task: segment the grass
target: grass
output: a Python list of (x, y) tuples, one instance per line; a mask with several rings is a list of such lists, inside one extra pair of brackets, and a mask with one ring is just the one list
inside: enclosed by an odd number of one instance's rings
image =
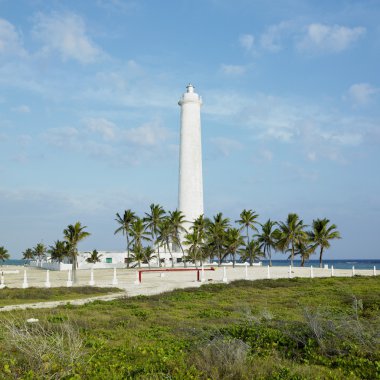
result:
[(104, 295), (122, 291), (123, 290), (117, 288), (85, 287), (63, 287), (59, 288), (29, 288), (25, 289), (9, 288), (0, 289), (0, 308), (5, 306), (12, 305), (53, 301), (73, 300)]
[[(114, 379), (360, 379), (380, 379), (380, 277), (357, 277), (353, 278), (289, 279), (250, 281), (237, 281), (230, 284), (209, 284), (196, 289), (185, 289), (148, 297), (144, 296), (120, 299), (108, 302), (98, 301), (81, 306), (68, 305), (49, 310), (32, 310), (0, 313), (0, 366), (3, 370), (5, 379), (21, 378)], [(78, 346), (79, 342), (81, 346), (77, 356), (63, 366), (58, 358), (67, 353), (72, 345)], [(25, 320), (30, 317), (39, 318), (38, 328), (26, 325)], [(32, 354), (26, 347), (36, 347)], [(42, 345), (41, 336), (45, 337)]]

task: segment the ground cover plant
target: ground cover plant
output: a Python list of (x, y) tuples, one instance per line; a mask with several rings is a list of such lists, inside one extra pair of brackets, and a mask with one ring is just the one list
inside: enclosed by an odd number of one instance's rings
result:
[(58, 288), (29, 288), (25, 289), (11, 288), (5, 288), (0, 290), (0, 308), (9, 305), (35, 303), (40, 302), (55, 301), (72, 300), (105, 295), (117, 292), (121, 292), (122, 290), (117, 288), (87, 287), (62, 287)]
[[(287, 279), (250, 281), (237, 281), (230, 284), (210, 284), (197, 289), (186, 289), (148, 297), (142, 296), (105, 302), (98, 301), (81, 306), (70, 305), (50, 310), (35, 310), (0, 314), (0, 365), (4, 379), (55, 379), (295, 379), (380, 379), (380, 277), (356, 278)], [(39, 323), (27, 324), (26, 318), (39, 318)]]

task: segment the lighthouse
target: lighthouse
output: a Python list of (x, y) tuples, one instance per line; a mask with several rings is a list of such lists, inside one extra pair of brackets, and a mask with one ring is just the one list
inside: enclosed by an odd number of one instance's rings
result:
[(201, 125), (200, 110), (202, 103), (202, 99), (194, 90), (192, 83), (186, 87), (186, 91), (182, 96), (178, 103), (181, 108), (180, 124), (181, 122), (180, 137), (179, 177), (178, 210), (184, 214), (186, 222), (183, 226), (189, 231), (191, 225), (194, 220), (204, 213), (203, 204), (202, 156), (201, 141)]

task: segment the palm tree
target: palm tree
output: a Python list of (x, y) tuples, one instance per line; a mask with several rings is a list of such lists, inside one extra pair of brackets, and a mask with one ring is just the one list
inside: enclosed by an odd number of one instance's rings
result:
[(130, 257), (130, 244), (129, 239), (131, 226), (136, 217), (135, 213), (129, 209), (124, 211), (123, 217), (121, 217), (119, 213), (116, 214), (116, 218), (115, 220), (120, 226), (115, 230), (114, 234), (120, 233), (121, 231), (123, 235), (126, 235), (127, 245), (127, 268), (129, 268)]
[(172, 265), (173, 268), (174, 266), (174, 260), (170, 247), (172, 240), (173, 235), (172, 226), (170, 221), (167, 217), (163, 219), (162, 220), (158, 226), (158, 231), (157, 240), (158, 244), (163, 246), (166, 251), (168, 251), (171, 257)]
[(157, 244), (157, 251), (158, 255), (159, 267), (161, 267), (160, 250), (160, 246), (157, 242), (158, 230), (159, 225), (166, 213), (164, 209), (159, 205), (151, 204), (150, 207), (150, 215), (149, 213), (145, 213), (146, 217), (145, 216), (144, 221), (146, 224), (146, 228), (149, 229), (153, 239), (154, 244)]
[(102, 254), (99, 255), (98, 251), (96, 249), (91, 252), (89, 257), (87, 259), (86, 257), (86, 262), (93, 264), (97, 264), (96, 263), (101, 261)]
[(303, 224), (303, 221), (299, 219), (298, 215), (294, 213), (289, 213), (286, 223), (282, 222), (277, 223), (279, 227), (278, 239), (276, 243), (276, 247), (283, 252), (285, 252), (289, 249), (291, 253), (290, 257), (291, 261), (291, 266), (293, 266), (294, 255), (295, 249), (295, 245), (305, 239), (306, 234), (304, 230), (307, 226)]
[(51, 259), (59, 262), (60, 264), (63, 260), (63, 259), (69, 255), (70, 248), (68, 242), (66, 241), (62, 241), (58, 240), (54, 242), (54, 245), (49, 247), (48, 253), (50, 253), (51, 257)]
[(255, 211), (249, 210), (244, 209), (241, 213), (240, 215), (240, 219), (235, 222), (241, 225), (240, 230), (246, 229), (247, 244), (249, 244), (250, 240), (249, 233), (249, 229), (251, 229), (254, 231), (258, 232), (258, 231), (255, 225), (259, 223), (256, 220), (259, 216)]
[(233, 262), (233, 268), (235, 268), (236, 256), (236, 254), (239, 249), (243, 244), (244, 246), (244, 239), (241, 235), (239, 229), (235, 228), (228, 228), (226, 232), (224, 245), (225, 245), (226, 252), (225, 255), (230, 254), (232, 254)]
[(324, 250), (329, 248), (330, 244), (329, 240), (337, 239), (341, 238), (339, 231), (337, 231), (337, 227), (334, 223), (329, 226), (330, 221), (326, 218), (320, 219), (313, 220), (312, 227), (312, 231), (308, 232), (308, 235), (315, 248), (320, 247), (319, 262), (320, 267), (322, 267), (322, 259)]
[(131, 259), (132, 257), (133, 261), (137, 261), (139, 269), (140, 267), (141, 269), (141, 262), (144, 261), (145, 258), (144, 253), (144, 249), (142, 245), (137, 244), (133, 244), (132, 246), (131, 253)]
[(198, 267), (197, 260), (201, 261), (202, 259), (202, 241), (201, 234), (197, 232), (194, 228), (193, 232), (186, 234), (184, 239), (183, 244), (188, 246), (186, 260), (187, 258), (190, 262), (194, 262), (196, 268)]
[(193, 224), (190, 228), (192, 232), (185, 235), (185, 240), (184, 238), (183, 244), (188, 245), (187, 252), (186, 260), (194, 263), (196, 267), (198, 267), (197, 260), (200, 262), (205, 258), (205, 249), (206, 245), (204, 243), (206, 232), (207, 226), (209, 222), (208, 218), (204, 218), (203, 214), (194, 220)]
[(245, 261), (249, 260), (250, 264), (254, 262), (255, 260), (259, 260), (261, 258), (266, 255), (262, 252), (262, 251), (259, 244), (257, 240), (251, 240), (249, 244), (245, 244), (238, 252), (241, 258)]
[(264, 256), (269, 258), (269, 266), (272, 266), (272, 259), (271, 255), (272, 249), (276, 249), (276, 243), (279, 233), (279, 229), (272, 229), (277, 223), (268, 219), (262, 226), (262, 230), (261, 234), (256, 235), (259, 245), (260, 250), (264, 253)]
[(229, 219), (223, 217), (222, 213), (218, 213), (213, 219), (213, 221), (208, 222), (207, 231), (207, 243), (209, 252), (214, 256), (216, 255), (218, 259), (218, 266), (221, 266), (223, 258), (225, 257), (225, 253), (224, 246), (225, 240), (226, 230), (229, 226)]
[(26, 264), (26, 261), (33, 260), (34, 256), (34, 254), (33, 249), (29, 248), (27, 248), (23, 253), (22, 251), (23, 257), (23, 261), (24, 259)]
[(33, 248), (34, 256), (36, 256), (38, 260), (42, 260), (42, 258), (44, 258), (47, 252), (47, 249), (43, 243), (39, 243)]
[[(148, 235), (150, 235), (148, 231), (146, 231), (145, 225), (143, 219), (136, 217), (134, 221), (132, 223), (130, 228), (131, 244), (133, 244), (133, 250), (135, 261), (137, 256), (140, 261), (144, 259), (140, 257), (144, 257), (143, 246), (143, 242), (151, 240)], [(140, 262), (139, 265), (140, 267)]]
[(176, 210), (172, 212), (169, 212), (169, 219), (171, 226), (171, 230), (173, 234), (172, 239), (175, 244), (180, 247), (182, 254), (184, 265), (185, 268), (186, 266), (186, 261), (184, 251), (181, 242), (180, 234), (182, 233), (186, 233), (187, 232), (183, 225), (185, 222), (184, 218), (185, 218), (184, 214), (180, 211)]
[(77, 257), (78, 253), (77, 246), (80, 241), (87, 237), (91, 235), (88, 231), (84, 231), (87, 226), (82, 226), (80, 222), (77, 222), (73, 225), (68, 225), (66, 229), (63, 230), (64, 238), (68, 243), (69, 247), (69, 254), (72, 260), (72, 266), (73, 278), (74, 284), (76, 281)]
[(7, 250), (2, 246), (0, 246), (0, 256), (1, 266), (3, 265), (4, 261), (9, 259), (10, 257), (10, 255), (9, 255)]
[(143, 219), (136, 217), (132, 224), (131, 225), (130, 231), (131, 241), (132, 244), (142, 246), (144, 241), (150, 241), (149, 235), (151, 235), (146, 230), (145, 225)]
[(193, 224), (190, 229), (197, 233), (198, 234), (200, 239), (204, 239), (208, 224), (210, 222), (208, 218), (204, 218), (204, 216), (203, 214), (194, 220)]
[(144, 248), (143, 249), (144, 262), (145, 260), (147, 263), (150, 270), (151, 268), (150, 261), (158, 257), (155, 255), (155, 251), (153, 247), (152, 246), (148, 246)]
[(302, 240), (301, 240), (295, 244), (295, 250), (294, 255), (300, 255), (301, 259), (301, 267), (303, 267), (305, 263), (306, 260), (309, 260), (310, 255), (314, 252), (316, 247), (312, 245), (309, 239), (304, 239)]

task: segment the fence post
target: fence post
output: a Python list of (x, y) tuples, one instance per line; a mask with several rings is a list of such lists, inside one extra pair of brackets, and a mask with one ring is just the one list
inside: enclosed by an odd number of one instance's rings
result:
[(24, 288), (24, 289), (29, 287), (28, 283), (26, 270), (24, 270), (24, 277), (23, 281), (22, 288)]
[(46, 279), (45, 286), (46, 288), (50, 288), (51, 287), (50, 278), (49, 270), (47, 270), (46, 273)]
[(95, 285), (94, 276), (93, 268), (91, 268), (90, 277), (89, 285), (92, 286), (94, 286)]
[(139, 285), (141, 282), (141, 272), (137, 271), (136, 272), (136, 278), (134, 282), (135, 285)]
[(66, 285), (68, 287), (72, 287), (73, 283), (71, 273), (71, 269), (69, 269), (68, 272), (68, 277)]
[(115, 267), (113, 272), (113, 276), (112, 285), (114, 286), (118, 285), (117, 273), (116, 272), (116, 267)]
[(226, 267), (223, 267), (223, 277), (222, 281), (225, 283), (227, 283), (228, 279), (227, 281), (227, 276)]

